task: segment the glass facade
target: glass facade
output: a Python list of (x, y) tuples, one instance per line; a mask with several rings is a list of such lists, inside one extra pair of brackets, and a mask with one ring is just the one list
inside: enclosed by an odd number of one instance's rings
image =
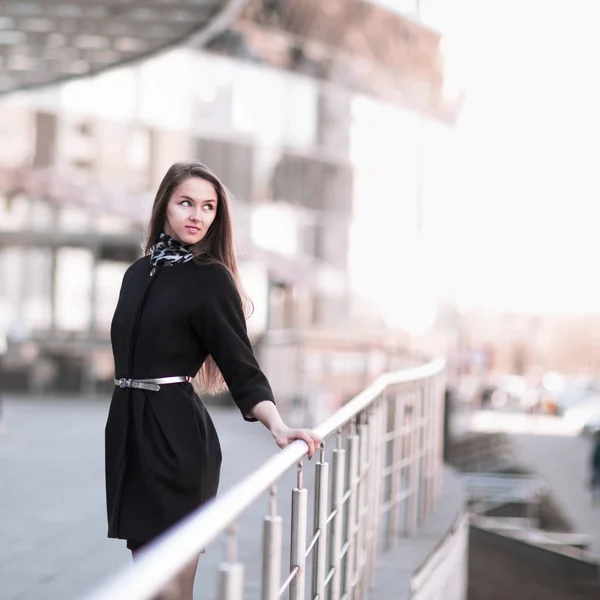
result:
[(398, 312), (403, 294), (389, 285), (409, 270), (419, 234), (419, 201), (420, 145), (427, 117), (384, 98), (300, 72), (279, 69), (265, 61), (247, 61), (212, 48), (210, 52), (183, 46), (136, 65), (128, 66), (90, 78), (64, 83), (54, 89), (4, 98), (0, 115), (0, 137), (12, 144), (14, 151), (0, 149), (0, 265), (0, 303), (13, 307), (0, 324), (0, 338), (6, 348), (12, 339), (44, 340), (45, 346), (59, 348), (64, 340), (91, 340), (97, 360), (88, 378), (100, 377), (97, 365), (107, 365), (109, 325), (124, 268), (139, 255), (155, 189), (169, 165), (178, 160), (199, 159), (211, 167), (231, 191), (242, 277), (257, 309), (248, 324), (253, 337), (272, 329), (309, 328), (344, 329), (405, 324), (411, 315)]

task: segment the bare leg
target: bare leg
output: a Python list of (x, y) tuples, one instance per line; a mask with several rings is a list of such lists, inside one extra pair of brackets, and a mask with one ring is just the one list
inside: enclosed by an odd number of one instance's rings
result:
[(193, 588), (199, 557), (196, 557), (180, 572), (176, 579), (179, 590), (178, 600), (193, 600)]
[[(168, 585), (159, 596), (155, 597), (155, 600), (193, 600), (193, 586), (199, 558), (199, 556), (189, 562)], [(139, 551), (133, 551), (132, 553), (134, 561)]]

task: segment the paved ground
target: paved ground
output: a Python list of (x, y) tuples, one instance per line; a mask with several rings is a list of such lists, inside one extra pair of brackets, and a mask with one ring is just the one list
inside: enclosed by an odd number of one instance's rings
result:
[(484, 411), (474, 414), (471, 423), (472, 428), (479, 431), (503, 431), (509, 434), (515, 446), (515, 454), (520, 464), (539, 474), (550, 486), (554, 498), (570, 521), (575, 532), (588, 534), (591, 538), (591, 551), (600, 557), (600, 505), (593, 506), (588, 486), (591, 445), (589, 440), (580, 436), (559, 418)]
[[(6, 401), (0, 438), (0, 600), (39, 600), (76, 598), (131, 560), (123, 542), (106, 539), (103, 460), (103, 435), (108, 403), (96, 401), (27, 401)], [(277, 450), (269, 433), (259, 424), (246, 424), (235, 410), (213, 409), (211, 413), (220, 434), (224, 458), (221, 490), (225, 490)], [(260, 538), (248, 523), (266, 513), (267, 499), (253, 506), (240, 522), (240, 551), (242, 559), (256, 560), (260, 554)], [(198, 597), (211, 598), (205, 591), (213, 587), (214, 567), (223, 557), (222, 544), (217, 541), (201, 561), (197, 581)], [(259, 575), (251, 571), (247, 578), (247, 589), (257, 588)]]
[[(103, 433), (108, 403), (96, 401), (13, 401), (6, 401), (3, 423), (0, 428), (0, 600), (45, 600), (77, 598), (131, 560), (123, 543), (106, 539), (103, 463)], [(479, 429), (501, 429), (512, 434), (520, 461), (546, 479), (559, 503), (572, 521), (576, 531), (588, 533), (592, 538), (592, 550), (600, 555), (600, 507), (592, 507), (586, 483), (590, 446), (588, 441), (564, 430), (558, 422), (505, 415), (479, 416)], [(235, 410), (211, 409), (212, 414), (221, 437), (224, 456), (222, 487), (223, 492), (276, 450), (268, 432), (259, 424), (246, 424)], [(241, 558), (246, 565), (246, 590), (248, 598), (257, 597), (259, 581), (260, 537), (257, 527), (268, 506), (264, 497), (241, 518), (239, 528)], [(205, 600), (214, 598), (215, 567), (223, 556), (222, 542), (218, 540), (201, 560), (197, 579), (196, 596)], [(285, 530), (289, 527), (288, 515), (289, 498), (280, 499)], [(295, 475), (291, 472), (285, 482), (291, 484)], [(306, 469), (307, 478), (313, 469)]]
[[(131, 561), (124, 542), (106, 539), (103, 458), (103, 436), (108, 402), (73, 400), (5, 400), (4, 418), (0, 430), (0, 600), (65, 600), (78, 598)], [(236, 410), (211, 408), (210, 412), (220, 435), (224, 458), (221, 491), (225, 491), (277, 450), (269, 433), (259, 424), (246, 424)], [(387, 555), (378, 577), (377, 598), (398, 597), (400, 585), (406, 585), (410, 573), (401, 574), (396, 565), (407, 567), (411, 554), (413, 567), (432, 550), (453, 519), (462, 497), (460, 492), (450, 492), (457, 496), (452, 503), (443, 498), (422, 534), (402, 542), (394, 554)], [(261, 542), (260, 523), (268, 508), (267, 497), (262, 497), (242, 516), (238, 525), (239, 555), (245, 566), (245, 599), (259, 598)], [(224, 543), (218, 539), (201, 559), (196, 580), (195, 598), (210, 600), (216, 598), (216, 567), (223, 557)], [(284, 533), (289, 530), (289, 493), (279, 498), (279, 512), (283, 518)], [(291, 490), (296, 474), (291, 472), (283, 476), (278, 489)], [(304, 475), (307, 487), (311, 488), (312, 468), (307, 468)], [(282, 571), (289, 565), (289, 547), (284, 549)], [(309, 515), (312, 515), (312, 499), (309, 493)]]

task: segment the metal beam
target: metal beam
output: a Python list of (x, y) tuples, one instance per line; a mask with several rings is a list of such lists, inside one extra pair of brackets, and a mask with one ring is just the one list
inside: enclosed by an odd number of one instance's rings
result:
[(144, 27), (148, 25), (182, 25), (189, 28), (199, 19), (204, 20), (214, 12), (214, 8), (204, 6), (191, 10), (182, 8), (178, 10), (164, 9), (153, 14), (142, 17), (137, 17), (131, 14), (124, 14), (117, 17), (108, 14), (99, 14), (93, 17), (64, 15), (41, 14), (35, 17), (27, 17), (17, 13), (11, 14), (10, 9), (2, 12), (0, 19), (0, 31), (27, 31), (43, 33), (52, 33), (66, 31), (84, 32), (86, 27), (96, 31), (110, 25), (117, 28), (127, 25)]
[(68, 2), (50, 3), (44, 0), (33, 2), (19, 0), (0, 2), (0, 14), (4, 17), (10, 17), (14, 16), (35, 18), (40, 17), (56, 18), (85, 17), (91, 19), (95, 19), (103, 17), (120, 18), (132, 15), (140, 19), (152, 18), (158, 14), (174, 13), (178, 11), (190, 11), (213, 10), (217, 4), (214, 0), (176, 0), (167, 2), (147, 0), (128, 2), (122, 0), (112, 1), (81, 0)]
[(205, 30), (211, 30), (212, 24), (223, 15), (228, 15), (231, 5), (238, 4), (237, 0), (82, 0), (53, 3), (42, 0), (34, 1), (0, 1), (0, 93), (40, 86), (102, 71), (110, 67), (142, 58), (169, 47)]

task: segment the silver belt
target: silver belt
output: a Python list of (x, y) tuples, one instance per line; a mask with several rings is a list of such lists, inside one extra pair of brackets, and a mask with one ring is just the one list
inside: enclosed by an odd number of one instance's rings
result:
[(168, 377), (149, 379), (128, 379), (126, 378), (114, 379), (114, 385), (123, 388), (127, 388), (140, 389), (152, 391), (159, 391), (161, 385), (185, 382), (189, 382), (193, 379), (188, 376), (171, 376), (173, 377)]

